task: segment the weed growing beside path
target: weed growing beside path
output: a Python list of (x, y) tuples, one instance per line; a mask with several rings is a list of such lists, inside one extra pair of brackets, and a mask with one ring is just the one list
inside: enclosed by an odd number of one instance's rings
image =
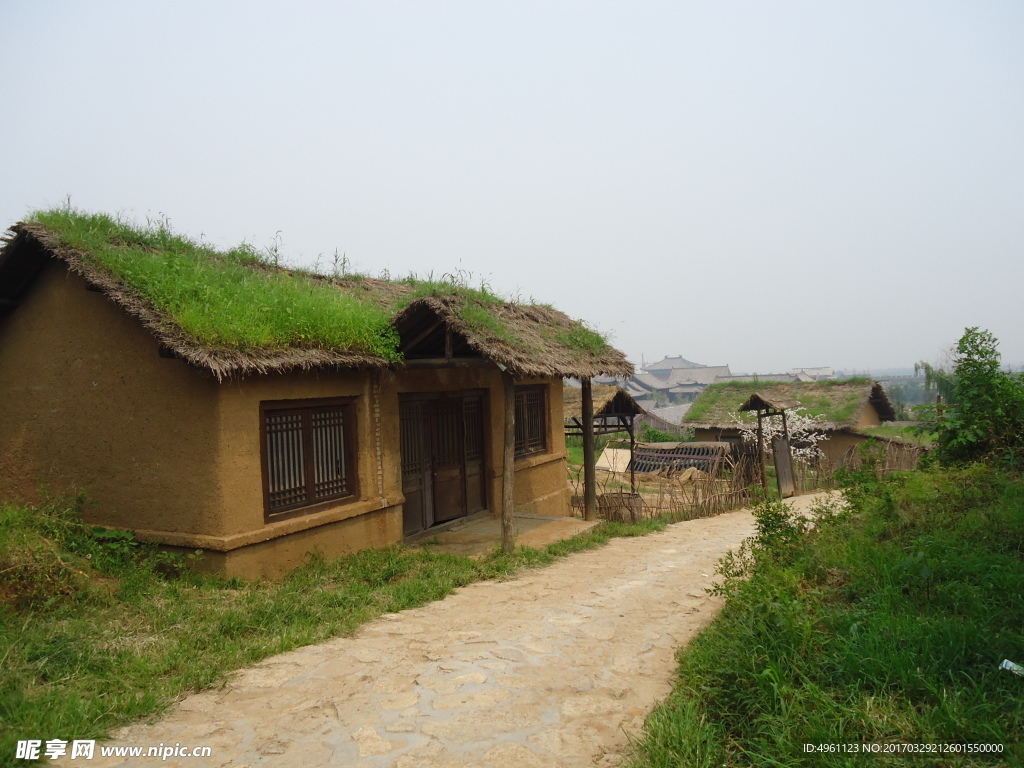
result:
[(666, 527), (665, 521), (605, 525), (543, 549), (520, 548), (508, 556), (496, 552), (482, 560), (398, 547), (365, 551), (336, 560), (314, 559), (280, 581), (251, 583), (192, 573), (183, 560), (135, 542), (129, 534), (79, 524), (77, 501), (62, 500), (39, 507), (0, 503), (0, 766), (13, 762), (18, 739), (102, 739), (112, 728), (156, 713), (180, 697), (215, 684), (229, 672), (269, 656), (347, 633), (384, 613), (398, 611), (443, 598), (457, 588), (478, 580), (508, 578), (524, 568), (549, 564), (562, 556), (599, 546), (614, 537), (642, 535)]
[[(964, 470), (908, 473), (880, 481), (868, 476), (847, 490), (848, 510), (827, 509), (812, 531), (770, 502), (756, 510), (760, 536), (752, 545), (722, 561), (719, 591), (729, 599), (722, 613), (680, 656), (679, 680), (672, 695), (648, 718), (635, 767), (751, 765), (757, 766), (984, 765), (1020, 765), (1024, 758), (1024, 679), (997, 668), (1003, 658), (1024, 661), (1024, 481), (979, 467)], [(907, 755), (863, 752), (865, 744), (1000, 744), (1003, 753)], [(832, 752), (805, 752), (805, 745), (834, 745)]]

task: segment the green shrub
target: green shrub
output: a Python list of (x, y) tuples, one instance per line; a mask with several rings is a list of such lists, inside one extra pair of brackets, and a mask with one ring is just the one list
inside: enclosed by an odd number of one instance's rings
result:
[(648, 442), (652, 443), (665, 442), (682, 442), (684, 438), (655, 428), (645, 423), (641, 425), (636, 438), (639, 442)]
[(922, 415), (922, 428), (934, 430), (937, 434), (936, 456), (943, 465), (963, 464), (975, 461), (997, 461), (1005, 465), (1017, 467), (1024, 466), (1024, 383), (1020, 376), (1001, 370), (997, 339), (988, 331), (973, 327), (966, 329), (958, 343), (952, 376), (929, 369), (929, 377), (945, 382), (947, 395), (952, 389), (953, 401), (942, 405), (919, 406), (916, 410)]

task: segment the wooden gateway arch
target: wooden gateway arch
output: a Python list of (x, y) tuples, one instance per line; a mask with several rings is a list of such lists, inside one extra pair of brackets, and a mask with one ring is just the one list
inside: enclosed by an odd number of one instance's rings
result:
[(627, 432), (630, 439), (630, 472), (631, 492), (636, 493), (634, 462), (636, 443), (634, 424), (635, 416), (646, 413), (625, 390), (615, 385), (592, 385), (589, 379), (583, 379), (581, 388), (566, 387), (564, 391), (564, 431), (566, 436), (579, 436), (583, 437), (584, 463), (584, 515), (587, 520), (596, 519), (597, 508), (594, 439), (596, 435)]
[(767, 480), (765, 470), (765, 458), (763, 420), (769, 417), (781, 416), (783, 425), (782, 435), (772, 438), (773, 453), (780, 498), (787, 498), (795, 495), (795, 487), (787, 421), (785, 411), (800, 407), (800, 403), (795, 399), (780, 397), (771, 393), (754, 392), (739, 408), (740, 412), (755, 411), (757, 415), (757, 432), (758, 464), (762, 487), (767, 487)]

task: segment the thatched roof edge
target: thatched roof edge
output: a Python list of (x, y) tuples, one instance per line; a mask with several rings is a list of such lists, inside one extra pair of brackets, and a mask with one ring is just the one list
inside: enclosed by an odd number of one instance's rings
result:
[[(633, 415), (646, 413), (625, 390), (615, 385), (593, 385), (592, 390), (593, 408), (595, 416), (601, 415), (610, 404), (618, 397), (625, 398), (630, 407)], [(573, 419), (582, 420), (582, 389), (567, 386), (563, 391), (563, 410), (564, 420), (568, 421)]]
[(887, 392), (879, 381), (872, 382), (868, 398), (865, 400), (857, 414), (858, 419), (869, 401), (873, 404), (880, 416), (882, 421), (895, 421), (897, 416), (895, 407), (889, 398)]
[(519, 334), (526, 348), (521, 348), (495, 334), (468, 324), (460, 313), (461, 305), (456, 297), (427, 296), (413, 301), (395, 318), (395, 324), (425, 306), (431, 309), (454, 332), (464, 337), (471, 348), (485, 358), (503, 367), (516, 377), (561, 377), (592, 378), (599, 375), (632, 376), (633, 368), (622, 352), (606, 344), (602, 354), (594, 354), (542, 339), (535, 332), (537, 328), (570, 328), (574, 322), (569, 316), (550, 307), (504, 303), (496, 306), (493, 311), (497, 320)]

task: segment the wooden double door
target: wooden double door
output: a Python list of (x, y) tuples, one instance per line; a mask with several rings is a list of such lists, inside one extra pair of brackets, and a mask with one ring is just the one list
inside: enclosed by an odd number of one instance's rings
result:
[(486, 509), (484, 391), (474, 391), (420, 394), (400, 396), (400, 434), (403, 490), (405, 497), (403, 520), (404, 536), (410, 536), (436, 525)]

